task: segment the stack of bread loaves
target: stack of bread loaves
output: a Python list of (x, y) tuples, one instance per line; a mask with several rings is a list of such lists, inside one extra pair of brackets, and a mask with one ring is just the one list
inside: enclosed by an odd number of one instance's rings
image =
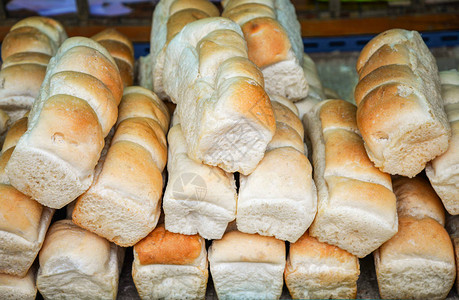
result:
[(248, 56), (262, 71), (265, 79), (266, 91), (271, 94), (275, 94), (286, 97), (293, 101), (297, 101), (308, 96), (308, 83), (302, 68), (304, 51), (301, 33), (300, 25), (297, 19), (294, 7), (289, 0), (269, 0), (265, 1), (249, 0), (223, 0), (222, 4), (224, 8), (222, 16), (231, 19), (240, 25), (248, 45)]
[(11, 27), (10, 31), (3, 40), (1, 52), (3, 64), (0, 73), (0, 82), (2, 82), (0, 89), (0, 108), (4, 109), (10, 116), (13, 122), (22, 117), (24, 113), (30, 109), (38, 95), (40, 87), (44, 79), (48, 63), (51, 57), (55, 55), (58, 48), (67, 37), (63, 26), (58, 22), (52, 19), (43, 17), (31, 17), (22, 20)]
[(38, 253), (41, 248), (49, 225), (55, 210), (43, 206), (20, 192), (10, 185), (7, 177), (4, 173), (4, 169), (19, 138), (26, 130), (27, 122), (27, 118), (25, 117), (16, 122), (7, 133), (0, 158), (0, 298), (5, 299), (35, 299), (36, 290), (35, 281), (36, 269), (32, 265)]
[(157, 224), (161, 209), (161, 199), (163, 187), (162, 172), (167, 162), (167, 144), (165, 135), (169, 125), (169, 113), (163, 102), (152, 92), (141, 87), (134, 86), (126, 88), (120, 106), (116, 130), (106, 156), (98, 166), (94, 182), (87, 192), (78, 199), (73, 214), (73, 220), (76, 224), (93, 232), (123, 247), (132, 246), (151, 232)]
[(458, 153), (459, 141), (459, 72), (453, 70), (451, 71), (440, 72), (440, 76), (442, 91), (442, 96), (445, 110), (451, 126), (452, 136), (449, 147), (447, 151), (430, 162), (426, 168), (426, 173), (433, 187), (443, 202), (446, 209), (450, 214), (455, 215), (459, 214), (459, 157)]
[(13, 186), (45, 205), (54, 208), (60, 208), (69, 203), (88, 189), (93, 180), (94, 170), (104, 145), (104, 138), (116, 121), (118, 104), (122, 95), (123, 86), (116, 63), (106, 49), (91, 39), (77, 37), (66, 40), (51, 60), (39, 96), (30, 113), (27, 132), (20, 139), (6, 167), (7, 173)]
[(459, 261), (459, 215), (452, 215), (454, 216), (449, 215), (446, 222), (446, 227), (448, 232), (450, 235), (454, 248), (455, 259), (456, 265), (456, 292), (459, 294)]
[(444, 228), (445, 220), (444, 207), (427, 180), (417, 177), (412, 179), (401, 177), (394, 179), (394, 191), (397, 197), (397, 207), (399, 218), (399, 231), (395, 236), (381, 246), (374, 254), (379, 289), (381, 297), (385, 299), (445, 299), (453, 285), (456, 274), (454, 250), (448, 234)]
[(450, 126), (443, 107), (440, 90), (440, 82), (436, 62), (418, 32), (398, 29), (392, 29), (380, 34), (369, 42), (362, 51), (357, 62), (357, 70), (361, 79), (355, 89), (355, 100), (358, 106), (357, 119), (358, 126), (364, 140), (368, 155), (378, 168), (387, 173), (412, 177), (422, 171), (427, 163), (447, 150), (451, 132)]

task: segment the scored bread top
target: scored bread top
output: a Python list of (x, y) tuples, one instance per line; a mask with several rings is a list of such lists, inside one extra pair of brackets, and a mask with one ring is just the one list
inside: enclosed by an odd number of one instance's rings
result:
[(219, 14), (219, 10), (214, 4), (207, 0), (174, 0), (170, 6), (169, 11), (169, 15), (172, 15), (179, 11), (191, 8), (199, 9), (205, 13), (210, 16), (218, 16)]
[(394, 192), (397, 198), (397, 206), (398, 216), (410, 216), (417, 219), (429, 217), (437, 221), (443, 226), (445, 225), (445, 212), (441, 201), (428, 181), (420, 176), (412, 178), (400, 177), (393, 179), (393, 184)]
[(11, 27), (11, 31), (12, 31), (18, 28), (25, 27), (34, 27), (38, 29), (46, 34), (58, 45), (62, 43), (67, 37), (65, 30), (61, 23), (53, 19), (44, 17), (36, 16), (32, 16), (34, 17), (29, 17), (21, 20)]
[(135, 245), (134, 250), (138, 258), (141, 265), (157, 264), (178, 265), (194, 265), (197, 259), (200, 257), (202, 249), (205, 245), (204, 239), (198, 235), (187, 235), (171, 232), (166, 230), (163, 223), (156, 227), (150, 234)]
[(285, 242), (277, 239), (273, 237), (263, 236), (256, 234), (250, 234), (237, 231), (232, 231), (224, 234), (223, 238), (219, 240), (214, 240), (209, 250), (209, 261), (212, 263), (227, 263), (236, 262), (284, 264), (286, 260), (285, 255)]

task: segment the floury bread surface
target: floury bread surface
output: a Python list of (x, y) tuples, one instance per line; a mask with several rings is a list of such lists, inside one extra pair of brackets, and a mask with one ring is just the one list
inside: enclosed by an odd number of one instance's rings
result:
[(446, 209), (450, 214), (455, 215), (459, 214), (459, 148), (459, 72), (455, 70), (440, 72), (441, 90), (444, 108), (451, 126), (452, 135), (449, 147), (447, 151), (427, 164), (426, 169), (426, 173), (433, 187), (441, 199)]
[(145, 238), (134, 246), (134, 260), (132, 272), (134, 282), (141, 299), (204, 299), (206, 291), (208, 276), (208, 268), (207, 253), (204, 239), (198, 235), (186, 235), (168, 232), (162, 224), (156, 228)]
[(271, 96), (272, 104), (276, 121), (276, 133), (267, 148), (265, 155), (253, 173), (247, 176), (241, 175), (236, 219), (238, 230), (248, 233), (256, 233), (294, 242), (303, 235), (314, 219), (317, 209), (317, 192), (312, 177), (312, 167), (305, 153), (303, 125), (298, 117), (298, 110), (288, 99), (278, 96)]
[(123, 247), (132, 246), (154, 229), (159, 219), (163, 186), (162, 172), (166, 164), (167, 158), (167, 147), (166, 134), (169, 124), (169, 112), (163, 102), (152, 92), (143, 88), (134, 86), (126, 88), (120, 106), (116, 130), (107, 153), (106, 157), (102, 157), (96, 170), (96, 176), (92, 185), (86, 193), (79, 197), (74, 209), (72, 219), (76, 224), (105, 238)]
[(355, 117), (356, 107), (351, 103), (341, 100), (327, 100), (318, 103), (305, 117), (305, 126), (312, 144), (312, 152), (315, 182), (318, 190), (318, 212), (309, 232), (311, 236), (317, 237), (319, 241), (335, 245), (359, 257), (363, 257), (369, 254), (393, 236), (397, 231), (397, 222), (396, 199), (392, 190), (391, 177), (387, 174), (383, 173), (374, 166), (366, 154), (357, 126)]
[(275, 129), (275, 121), (270, 101), (264, 89), (263, 75), (254, 64), (247, 59), (247, 47), (240, 27), (230, 20), (223, 18), (206, 18), (187, 24), (170, 42), (166, 50), (165, 66), (163, 74), (164, 90), (177, 105), (178, 114), (187, 144), (188, 155), (193, 160), (221, 168), (228, 172), (239, 172), (246, 175), (251, 173), (263, 157), (267, 145), (274, 135)]
[(64, 28), (59, 22), (49, 18), (41, 17), (29, 17), (18, 22), (11, 28), (2, 43), (2, 59), (3, 63), (0, 72), (0, 80), (2, 84), (0, 88), (0, 108), (5, 110), (10, 116), (12, 123), (23, 116), (23, 114), (30, 109), (38, 95), (40, 87), (45, 77), (47, 65), (51, 57), (55, 55), (58, 48), (67, 37)]
[(148, 62), (143, 68), (143, 72), (148, 72), (141, 77), (145, 81), (149, 81), (155, 93), (162, 99), (169, 98), (164, 89), (163, 78), (163, 72), (165, 65), (165, 55), (167, 46), (172, 39), (187, 24), (203, 18), (214, 17), (218, 17), (220, 14), (218, 9), (214, 4), (207, 0), (161, 0), (156, 6), (153, 14), (151, 35), (150, 40), (150, 55), (145, 58)]
[(115, 62), (106, 49), (91, 39), (76, 37), (66, 40), (51, 60), (38, 98), (30, 113), (27, 132), (20, 139), (6, 168), (11, 184), (19, 190), (41, 203), (52, 208), (60, 208), (72, 201), (88, 189), (93, 180), (94, 170), (104, 145), (104, 138), (116, 121), (118, 106), (122, 95), (123, 85)]
[(36, 267), (31, 267), (25, 276), (22, 277), (4, 274), (0, 274), (0, 296), (2, 300), (35, 300), (37, 292), (36, 283)]
[(42, 249), (39, 255), (39, 262), (40, 266), (37, 277), (37, 285), (38, 289), (45, 299), (116, 299), (119, 276), (124, 257), (124, 249), (109, 242), (105, 239), (77, 226), (70, 220), (61, 220), (53, 223), (48, 232)]
[(196, 162), (189, 158), (187, 154), (186, 143), (177, 114), (173, 116), (173, 127), (169, 130), (168, 137), (169, 152), (168, 157), (168, 182), (163, 199), (163, 206), (165, 218), (165, 226), (168, 231), (185, 234), (198, 234), (207, 239), (220, 239), (223, 235), (229, 222), (235, 220), (237, 197), (236, 186), (233, 174), (224, 171), (217, 167), (207, 165)]
[(427, 163), (447, 150), (451, 133), (451, 129), (443, 107), (437, 66), (435, 60), (418, 32), (399, 29), (392, 29), (378, 35), (367, 44), (361, 52), (357, 62), (357, 71), (360, 76), (360, 80), (355, 89), (355, 99), (358, 106), (357, 123), (365, 143), (365, 147), (369, 157), (379, 169), (387, 173), (413, 177), (424, 169)]
[(265, 1), (245, 0), (227, 0), (222, 2), (224, 9), (222, 16), (231, 19), (241, 26), (248, 48), (248, 57), (262, 70), (265, 80), (265, 88), (268, 93), (286, 97), (292, 101), (297, 101), (304, 98), (308, 95), (308, 83), (302, 68), (304, 47), (301, 37), (301, 28), (296, 16), (295, 9), (290, 0), (269, 0)]

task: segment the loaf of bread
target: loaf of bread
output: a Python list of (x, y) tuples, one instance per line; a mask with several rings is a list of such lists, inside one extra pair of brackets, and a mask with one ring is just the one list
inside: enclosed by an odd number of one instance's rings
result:
[(119, 70), (121, 78), (125, 87), (133, 85), (134, 71), (134, 50), (133, 45), (129, 38), (115, 29), (111, 28), (102, 31), (92, 37), (92, 39), (96, 41), (100, 44), (105, 47), (114, 59)]
[[(9, 122), (10, 124), (10, 119), (7, 113), (4, 111), (0, 109), (0, 134), (4, 133), (7, 129), (8, 127)], [(0, 72), (1, 74), (1, 70)]]
[(168, 231), (184, 234), (198, 234), (206, 239), (220, 239), (223, 235), (229, 222), (235, 219), (236, 211), (237, 195), (234, 175), (226, 172), (217, 167), (207, 165), (196, 162), (189, 158), (187, 154), (186, 144), (177, 115), (174, 115), (173, 120), (174, 125), (168, 132), (168, 182), (163, 199), (163, 207), (165, 218), (165, 226)]
[(222, 15), (234, 21), (240, 25), (247, 43), (249, 59), (255, 63), (262, 71), (265, 79), (265, 88), (268, 93), (284, 96), (293, 101), (297, 101), (304, 98), (308, 95), (308, 83), (302, 68), (304, 47), (301, 37), (301, 28), (296, 16), (295, 9), (289, 0), (270, 0), (266, 1), (248, 0), (223, 0), (222, 4), (224, 8)]
[(19, 190), (41, 203), (52, 208), (61, 208), (86, 191), (93, 181), (94, 170), (104, 145), (104, 139), (117, 119), (117, 107), (121, 99), (123, 87), (119, 72), (114, 60), (105, 48), (89, 38), (74, 37), (66, 40), (59, 49), (55, 57), (51, 59), (39, 96), (30, 113), (27, 132), (20, 139), (6, 168), (11, 184)]
[(442, 200), (445, 207), (448, 212), (453, 215), (459, 214), (459, 124), (459, 72), (454, 70), (448, 71), (440, 72), (441, 90), (443, 100), (444, 108), (447, 114), (448, 120), (450, 123), (452, 134), (449, 147), (447, 151), (427, 164), (426, 169), (426, 173), (433, 187)]
[(285, 242), (278, 240), (273, 237), (261, 236), (257, 234), (249, 234), (236, 231), (231, 231), (226, 233), (221, 240), (213, 240), (209, 250), (209, 261), (212, 278), (217, 295), (219, 299), (277, 299), (281, 296), (283, 284), (283, 274), (285, 267), (286, 260), (285, 255)]
[(135, 244), (155, 228), (160, 214), (163, 185), (162, 172), (167, 162), (167, 143), (165, 135), (168, 129), (170, 116), (165, 105), (154, 93), (141, 87), (134, 86), (126, 88), (120, 105), (116, 131), (107, 154), (98, 168), (94, 182), (87, 192), (78, 198), (73, 214), (73, 221), (78, 225), (101, 236), (123, 247), (131, 246)]
[(290, 244), (290, 248), (285, 271), (285, 282), (293, 299), (355, 299), (357, 294), (357, 281), (360, 273), (359, 266), (359, 261), (357, 257), (335, 246), (320, 242), (316, 238), (312, 237), (306, 232), (297, 242)]
[(315, 182), (318, 190), (318, 211), (315, 219), (309, 230), (311, 236), (317, 237), (319, 241), (337, 246), (359, 257), (363, 257), (369, 254), (393, 236), (397, 231), (397, 222), (396, 199), (392, 189), (391, 179), (389, 175), (378, 170), (369, 159), (365, 151), (362, 139), (358, 130), (355, 117), (357, 108), (351, 103), (341, 100), (327, 100), (318, 103), (305, 117), (305, 126), (312, 144), (312, 152)]
[(208, 276), (208, 270), (207, 253), (204, 239), (198, 235), (186, 235), (170, 232), (165, 229), (163, 223), (156, 228), (146, 237), (134, 246), (134, 260), (132, 272), (133, 279), (138, 292), (141, 299), (204, 299), (206, 291)]
[(5, 175), (4, 168), (9, 159), (17, 141), (26, 130), (27, 118), (23, 118), (16, 122), (7, 133), (0, 158), (0, 273), (4, 273), (22, 277), (25, 276), (35, 259), (42, 245), (45, 238), (46, 232), (53, 216), (54, 210), (43, 206), (17, 190), (9, 184), (8, 177)]
[(35, 281), (36, 277), (36, 269), (33, 267), (29, 269), (29, 270), (25, 276), (23, 277), (16, 276), (4, 274), (0, 274), (0, 298), (3, 300), (35, 300), (36, 298), (37, 290)]
[(25, 112), (29, 110), (38, 96), (40, 87), (45, 77), (47, 65), (51, 57), (55, 55), (58, 48), (67, 37), (64, 28), (59, 22), (49, 18), (43, 17), (30, 17), (20, 21), (13, 26), (2, 42), (2, 47), (1, 51), (3, 64), (0, 73), (0, 81), (2, 84), (0, 87), (0, 108), (5, 110), (10, 116), (13, 122), (22, 116)]
[(381, 297), (387, 299), (445, 299), (453, 285), (456, 274), (454, 253), (452, 244), (447, 232), (437, 220), (440, 220), (444, 225), (444, 211), (439, 200), (427, 180), (420, 178), (396, 178), (394, 182), (394, 191), (397, 196), (397, 204), (399, 216), (399, 226), (398, 233), (374, 252), (377, 279)]
[(457, 215), (452, 215), (447, 218), (446, 224), (446, 228), (449, 234), (453, 244), (456, 266), (456, 292), (459, 293), (459, 275), (458, 277), (459, 269), (459, 216)]
[(165, 91), (177, 105), (178, 114), (187, 144), (188, 155), (193, 160), (221, 168), (228, 172), (239, 172), (246, 175), (251, 173), (263, 157), (267, 145), (274, 135), (275, 129), (275, 122), (270, 101), (264, 89), (263, 75), (254, 64), (247, 59), (247, 47), (240, 28), (236, 23), (224, 18), (206, 18), (187, 24), (167, 46), (163, 79)]
[(151, 76), (145, 75), (143, 77), (152, 79), (151, 83), (154, 91), (162, 100), (169, 98), (164, 89), (163, 78), (163, 71), (165, 67), (165, 55), (167, 46), (172, 39), (187, 24), (200, 19), (211, 17), (216, 17), (220, 15), (218, 8), (208, 0), (161, 0), (156, 6), (153, 14), (151, 35), (150, 42), (150, 56), (146, 58), (151, 69)]
[(45, 299), (116, 299), (119, 276), (124, 257), (124, 249), (115, 245), (96, 235), (73, 224), (71, 220), (61, 220), (52, 224), (48, 232), (42, 249), (39, 255), (39, 269), (37, 277), (37, 285), (38, 289)]
[[(265, 155), (255, 170), (248, 176), (241, 175), (237, 211), (237, 226), (239, 231), (249, 233), (257, 233), (261, 235), (273, 236), (279, 239), (294, 242), (303, 235), (313, 221), (317, 211), (317, 192), (312, 177), (312, 168), (304, 150), (304, 128), (298, 117), (298, 111), (295, 106), (285, 98), (278, 96), (271, 96), (272, 104), (276, 121), (276, 132), (272, 140), (268, 145)], [(291, 107), (284, 106), (287, 102)]]
[(430, 161), (447, 150), (451, 131), (443, 106), (440, 90), (440, 82), (436, 62), (418, 32), (398, 29), (392, 29), (378, 35), (366, 45), (360, 54), (357, 63), (357, 68), (360, 78), (355, 90), (355, 100), (358, 106), (357, 121), (359, 129), (365, 142), (365, 147), (369, 157), (379, 169), (387, 173), (413, 177), (425, 168), (426, 163)]

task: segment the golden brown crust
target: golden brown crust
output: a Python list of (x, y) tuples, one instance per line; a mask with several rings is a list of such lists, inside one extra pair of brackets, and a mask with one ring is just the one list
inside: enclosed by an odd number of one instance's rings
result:
[(166, 43), (170, 41), (176, 34), (180, 32), (182, 28), (186, 26), (187, 24), (200, 19), (210, 17), (208, 14), (201, 10), (194, 8), (189, 8), (177, 12), (170, 16), (167, 23), (167, 32)]
[(203, 246), (205, 247), (203, 239), (198, 235), (186, 235), (170, 232), (165, 229), (164, 224), (161, 224), (153, 230), (150, 234), (135, 245), (134, 250), (137, 254), (141, 265), (155, 264), (186, 265), (192, 264), (200, 255)]
[(52, 56), (54, 55), (57, 49), (57, 45), (45, 34), (39, 30), (35, 28), (31, 27), (20, 27), (8, 33), (4, 39), (2, 43), (1, 55), (3, 60), (14, 54), (22, 52), (37, 52)]
[(39, 65), (44, 66), (46, 67), (50, 60), (51, 56), (43, 53), (31, 52), (20, 52), (9, 56), (3, 61), (2, 68), (6, 68), (14, 65), (23, 64), (35, 64)]
[(302, 122), (299, 119), (295, 114), (294, 112), (284, 105), (276, 101), (272, 101), (272, 105), (275, 118), (276, 122), (280, 122), (286, 124), (295, 130), (301, 138), (302, 140), (304, 137), (304, 130)]
[(22, 135), (26, 132), (27, 128), (27, 123), (28, 121), (27, 117), (23, 117), (17, 121), (11, 126), (6, 135), (5, 138), (2, 148), (2, 153), (3, 153), (7, 150), (15, 146), (19, 140)]
[(393, 64), (400, 65), (410, 65), (409, 57), (410, 57), (408, 48), (402, 44), (398, 44), (391, 46), (386, 44), (377, 50), (370, 58), (367, 62), (362, 68), (359, 74), (360, 80), (373, 71), (380, 67)]
[(262, 17), (253, 19), (247, 22), (242, 26), (242, 30), (247, 43), (249, 59), (261, 68), (268, 66), (286, 59), (291, 46), (287, 33), (277, 21), (268, 17)]
[(328, 101), (322, 105), (320, 109), (319, 116), (323, 130), (338, 128), (346, 129), (352, 131), (357, 132), (356, 112), (357, 108), (349, 102), (342, 100), (336, 100), (332, 101)]
[(232, 20), (241, 26), (242, 26), (248, 21), (255, 18), (265, 17), (269, 18), (276, 19), (276, 15), (274, 11), (271, 7), (264, 5), (256, 3), (247, 3), (242, 5), (239, 5), (231, 9), (225, 9), (222, 16), (228, 18)]
[(116, 40), (99, 40), (101, 41), (97, 41), (104, 47), (105, 47), (110, 54), (115, 60), (118, 59), (122, 60), (126, 62), (132, 67), (134, 66), (134, 56), (131, 52), (129, 46), (123, 43)]
[(104, 30), (91, 37), (94, 40), (100, 43), (100, 42), (105, 40), (116, 41), (121, 43), (128, 47), (131, 55), (134, 56), (134, 50), (133, 45), (129, 38), (125, 35), (113, 28), (108, 28)]
[(220, 13), (217, 7), (209, 1), (207, 0), (177, 0), (172, 3), (172, 4), (169, 11), (169, 15), (172, 15), (179, 11), (186, 10), (184, 9), (193, 8), (198, 9), (204, 12), (211, 17), (217, 17), (221, 14)]

